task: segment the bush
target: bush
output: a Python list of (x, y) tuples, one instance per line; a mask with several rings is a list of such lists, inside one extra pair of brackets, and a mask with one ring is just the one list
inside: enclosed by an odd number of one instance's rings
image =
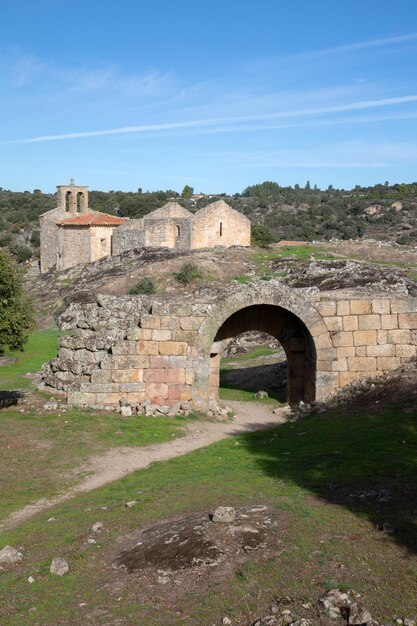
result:
[(6, 250), (0, 251), (0, 300), (1, 304), (0, 311), (0, 355), (4, 353), (4, 349), (7, 347), (11, 350), (22, 350), (28, 338), (28, 333), (33, 327), (34, 322), (33, 313), (33, 306), (30, 300), (25, 294), (22, 287), (22, 281), (23, 279), (22, 270), (18, 268), (14, 259)]
[(30, 241), (30, 242), (34, 247), (39, 248), (40, 246), (40, 231), (38, 230), (33, 230), (31, 234)]
[(261, 247), (266, 248), (276, 241), (276, 240), (272, 233), (268, 228), (261, 224), (252, 225), (251, 236), (252, 244)]
[(18, 263), (22, 263), (28, 260), (32, 257), (32, 251), (26, 246), (17, 244), (10, 247), (10, 251), (13, 255)]
[(202, 274), (201, 272), (195, 263), (186, 263), (181, 266), (180, 271), (173, 274), (177, 281), (185, 285), (190, 283), (198, 279), (202, 278)]
[(156, 293), (156, 288), (154, 282), (150, 276), (144, 276), (136, 285), (129, 289), (128, 293), (132, 295), (142, 294), (149, 295)]

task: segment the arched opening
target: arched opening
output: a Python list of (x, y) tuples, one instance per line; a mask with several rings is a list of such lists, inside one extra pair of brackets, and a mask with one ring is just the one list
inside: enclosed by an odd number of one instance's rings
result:
[(179, 238), (181, 233), (180, 228), (180, 226), (178, 225), (176, 225), (176, 237)]
[(224, 223), (220, 222), (219, 229), (219, 234), (221, 238), (223, 235), (223, 224)]
[(81, 213), (83, 209), (83, 193), (78, 191), (76, 201), (77, 199), (76, 208), (77, 213)]
[(70, 212), (71, 208), (71, 199), (72, 193), (71, 191), (67, 191), (65, 195), (65, 210), (66, 212)]
[(280, 306), (265, 304), (256, 304), (241, 309), (232, 314), (222, 323), (215, 336), (210, 355), (210, 374), (209, 395), (211, 400), (218, 400), (219, 394), (220, 370), (220, 361), (226, 347), (231, 339), (249, 331), (259, 331), (267, 334), (278, 341), (285, 353), (288, 370), (287, 374), (288, 378), (286, 394), (287, 401), (291, 404), (314, 401), (316, 394), (316, 352), (313, 339), (307, 327), (302, 320), (290, 311)]

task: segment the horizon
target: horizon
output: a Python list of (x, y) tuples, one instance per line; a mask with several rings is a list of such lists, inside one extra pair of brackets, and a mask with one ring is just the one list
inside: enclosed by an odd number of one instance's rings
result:
[(355, 1), (336, 8), (330, 0), (319, 0), (313, 5), (303, 0), (284, 6), (271, 0), (261, 0), (257, 3), (213, 0), (210, 6), (196, 6), (187, 0), (179, 0), (174, 6), (159, 0), (150, 5), (127, 0), (116, 10), (113, 2), (92, 0), (85, 7), (80, 0), (20, 0), (18, 4), (7, 0), (0, 11), (3, 23), (9, 25), (0, 46), (1, 131), (0, 136), (1, 187), (21, 192), (38, 188), (54, 194), (56, 182), (72, 176), (97, 191), (151, 189), (182, 189), (187, 183), (197, 192), (232, 195), (259, 181), (279, 181), (281, 186), (305, 185), (307, 180), (321, 188), (353, 189), (357, 185), (371, 187), (386, 181), (415, 182), (417, 166), (417, 80), (414, 69), (417, 61), (417, 33), (410, 28), (417, 16), (417, 6), (413, 0), (404, 0), (400, 12), (394, 0)]

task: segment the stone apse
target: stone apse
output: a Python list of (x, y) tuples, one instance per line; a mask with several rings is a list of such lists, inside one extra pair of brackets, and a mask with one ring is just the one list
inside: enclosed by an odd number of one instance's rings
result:
[(94, 295), (81, 292), (60, 318), (61, 329), (69, 332), (61, 337), (58, 357), (44, 366), (43, 385), (66, 393), (69, 404), (113, 409), (123, 402), (137, 406), (146, 401), (158, 406), (173, 407), (180, 404), (203, 410), (218, 400), (220, 358), (226, 341), (244, 331), (259, 330), (269, 333), (280, 341), (286, 354), (288, 363), (288, 403), (321, 401), (355, 380), (374, 377), (398, 368), (417, 355), (417, 298), (386, 295), (342, 298), (305, 295), (302, 291), (287, 287), (278, 281), (264, 282), (260, 281), (247, 285), (233, 285), (223, 292), (206, 290), (200, 299), (196, 293), (192, 300), (169, 296), (159, 297)]

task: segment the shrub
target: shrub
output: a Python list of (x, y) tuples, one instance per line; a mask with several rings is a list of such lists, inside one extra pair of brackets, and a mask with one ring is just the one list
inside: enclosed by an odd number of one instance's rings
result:
[(144, 276), (136, 285), (129, 289), (128, 293), (132, 295), (138, 294), (142, 294), (149, 295), (156, 293), (156, 288), (154, 282), (150, 276)]
[(17, 244), (10, 247), (10, 251), (13, 255), (18, 263), (22, 263), (28, 260), (32, 257), (32, 251), (26, 246)]
[(6, 250), (0, 251), (0, 302), (2, 305), (0, 308), (0, 355), (4, 353), (6, 346), (12, 350), (22, 350), (27, 340), (29, 332), (33, 327), (34, 323), (33, 308), (32, 302), (25, 294), (22, 287), (23, 275), (21, 269), (17, 267), (15, 260)]
[(39, 248), (40, 246), (40, 231), (38, 230), (33, 230), (31, 234), (30, 241), (30, 242), (34, 247)]
[(196, 264), (191, 262), (192, 263), (186, 263), (182, 265), (179, 271), (173, 274), (177, 281), (185, 285), (190, 283), (198, 279), (202, 278), (202, 274)]
[(276, 240), (272, 233), (268, 228), (261, 224), (256, 224), (252, 226), (251, 234), (252, 244), (265, 248), (269, 247), (273, 243), (276, 241)]

